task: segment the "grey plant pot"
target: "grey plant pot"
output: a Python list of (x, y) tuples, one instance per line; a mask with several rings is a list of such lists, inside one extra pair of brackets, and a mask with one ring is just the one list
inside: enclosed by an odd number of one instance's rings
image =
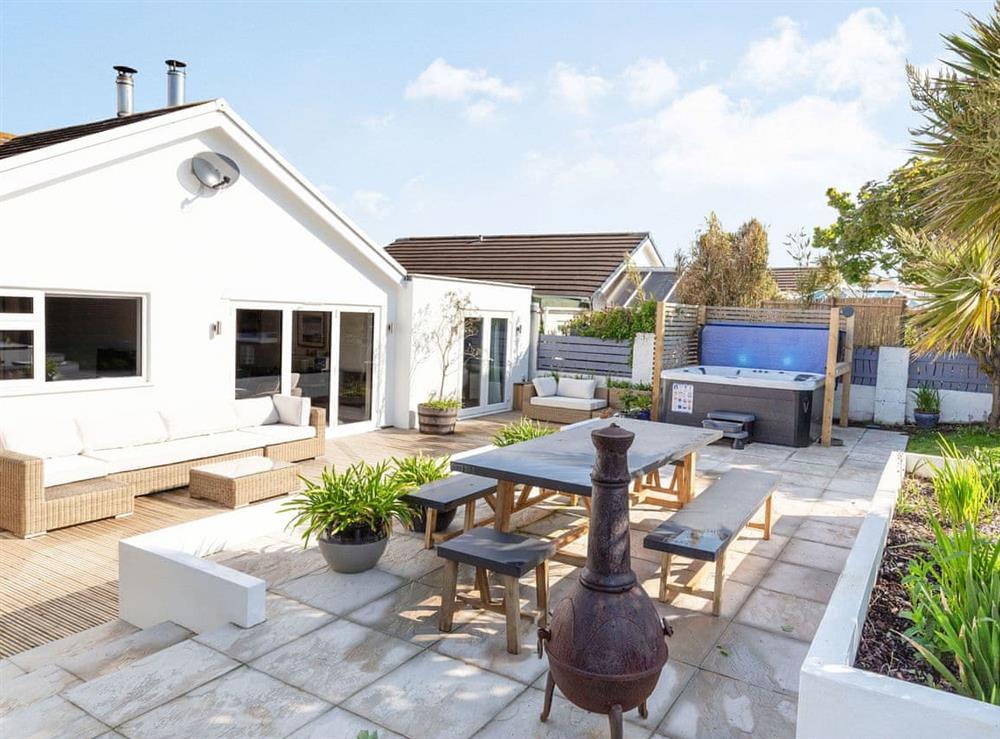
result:
[(914, 419), (915, 425), (919, 428), (933, 428), (937, 426), (940, 416), (940, 412), (930, 412), (915, 410), (914, 413)]
[(348, 574), (358, 573), (373, 569), (384, 553), (388, 542), (388, 536), (369, 543), (343, 543), (330, 540), (324, 532), (318, 538), (318, 546), (322, 555), (331, 569), (337, 572)]

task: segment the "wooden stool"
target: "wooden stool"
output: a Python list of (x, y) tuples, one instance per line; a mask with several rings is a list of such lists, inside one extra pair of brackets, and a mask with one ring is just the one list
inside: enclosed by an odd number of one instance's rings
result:
[[(536, 575), (537, 604), (540, 626), (548, 625), (548, 560), (555, 554), (555, 546), (552, 542), (518, 534), (500, 532), (492, 528), (477, 528), (437, 545), (437, 554), (446, 560), (439, 623), (439, 631), (451, 632), (457, 595), (458, 564), (467, 564), (477, 567), (477, 583), (484, 606), (489, 606), (488, 579), (485, 574), (491, 571), (500, 574), (503, 586), (503, 607), (506, 617), (507, 652), (517, 655), (520, 650), (519, 627), (520, 610), (519, 579), (534, 568)], [(484, 574), (483, 578), (478, 577), (481, 570)]]

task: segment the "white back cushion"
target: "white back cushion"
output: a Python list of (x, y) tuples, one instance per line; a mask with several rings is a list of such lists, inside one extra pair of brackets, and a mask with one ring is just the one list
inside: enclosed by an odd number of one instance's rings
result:
[(592, 379), (588, 380), (569, 378), (560, 378), (558, 385), (558, 395), (564, 397), (587, 399), (593, 398), (596, 388), (596, 380)]
[(194, 405), (175, 406), (161, 411), (170, 439), (176, 439), (193, 437), (235, 430), (240, 422), (233, 402), (207, 401)]
[(537, 377), (532, 380), (537, 396), (546, 397), (555, 395), (557, 390), (557, 380), (553, 377), (549, 376), (547, 377)]
[(156, 411), (140, 411), (85, 417), (77, 420), (85, 452), (107, 449), (121, 448), (161, 442), (167, 440), (168, 432), (160, 413)]
[(271, 396), (267, 397), (253, 398), (235, 401), (235, 406), (238, 419), (238, 428), (246, 428), (278, 423), (279, 415)]
[(0, 446), (8, 450), (37, 457), (46, 458), (67, 456), (80, 454), (83, 450), (83, 444), (76, 421), (72, 419), (57, 419), (47, 417), (37, 420), (7, 421), (0, 429)]
[(308, 426), (311, 408), (311, 400), (307, 397), (297, 397), (277, 395), (272, 396), (274, 405), (278, 412), (280, 423), (297, 426)]

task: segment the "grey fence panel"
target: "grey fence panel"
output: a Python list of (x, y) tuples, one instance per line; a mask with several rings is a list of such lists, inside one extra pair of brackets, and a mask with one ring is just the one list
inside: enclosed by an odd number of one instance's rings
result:
[(853, 355), (853, 362), (851, 380), (851, 384), (856, 385), (863, 385), (874, 386), (876, 383), (878, 364), (878, 347), (855, 347)]
[(925, 383), (934, 388), (972, 392), (991, 392), (992, 388), (989, 378), (980, 371), (976, 360), (968, 355), (943, 355), (935, 360), (929, 355), (912, 355), (909, 368), (908, 387), (917, 387)]
[(539, 335), (538, 356), (538, 369), (544, 371), (569, 372), (626, 377), (631, 377), (631, 361), (632, 343), (625, 341), (610, 341), (589, 337), (554, 335)]

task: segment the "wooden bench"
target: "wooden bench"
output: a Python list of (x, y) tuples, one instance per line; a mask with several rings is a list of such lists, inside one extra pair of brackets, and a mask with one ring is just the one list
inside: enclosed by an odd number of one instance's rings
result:
[[(696, 593), (698, 583), (711, 562), (715, 562), (715, 581), (713, 595), (713, 615), (719, 616), (723, 587), (726, 550), (742, 529), (747, 526), (762, 529), (764, 539), (770, 539), (772, 493), (780, 478), (776, 474), (750, 470), (736, 469), (725, 473), (714, 483), (645, 537), (643, 547), (663, 553), (662, 558), (659, 594), (660, 601), (666, 601), (668, 592)], [(685, 586), (669, 580), (673, 556), (706, 562)], [(750, 520), (763, 505), (764, 509), (764, 523), (751, 523)]]
[(555, 544), (547, 540), (517, 534), (500, 532), (493, 528), (475, 528), (437, 546), (438, 555), (446, 560), (438, 629), (443, 632), (451, 631), (457, 596), (458, 564), (467, 564), (477, 568), (477, 584), (484, 607), (490, 606), (488, 576), (484, 573), (495, 572), (501, 576), (503, 587), (503, 607), (506, 617), (507, 652), (517, 655), (520, 650), (519, 626), (520, 612), (519, 579), (534, 568), (536, 575), (537, 606), (540, 626), (546, 626), (548, 617), (548, 561), (555, 553)]
[[(425, 535), (425, 549), (433, 548), (435, 537), (441, 541), (458, 534), (435, 534), (438, 512), (453, 510), (465, 504), (465, 518), (463, 530), (468, 531), (475, 527), (475, 508), (478, 500), (494, 498), (490, 506), (495, 507), (496, 480), (469, 474), (458, 473), (424, 485), (415, 491), (404, 496), (405, 501), (424, 508), (426, 512)], [(479, 523), (484, 525), (490, 523), (492, 518)]]

